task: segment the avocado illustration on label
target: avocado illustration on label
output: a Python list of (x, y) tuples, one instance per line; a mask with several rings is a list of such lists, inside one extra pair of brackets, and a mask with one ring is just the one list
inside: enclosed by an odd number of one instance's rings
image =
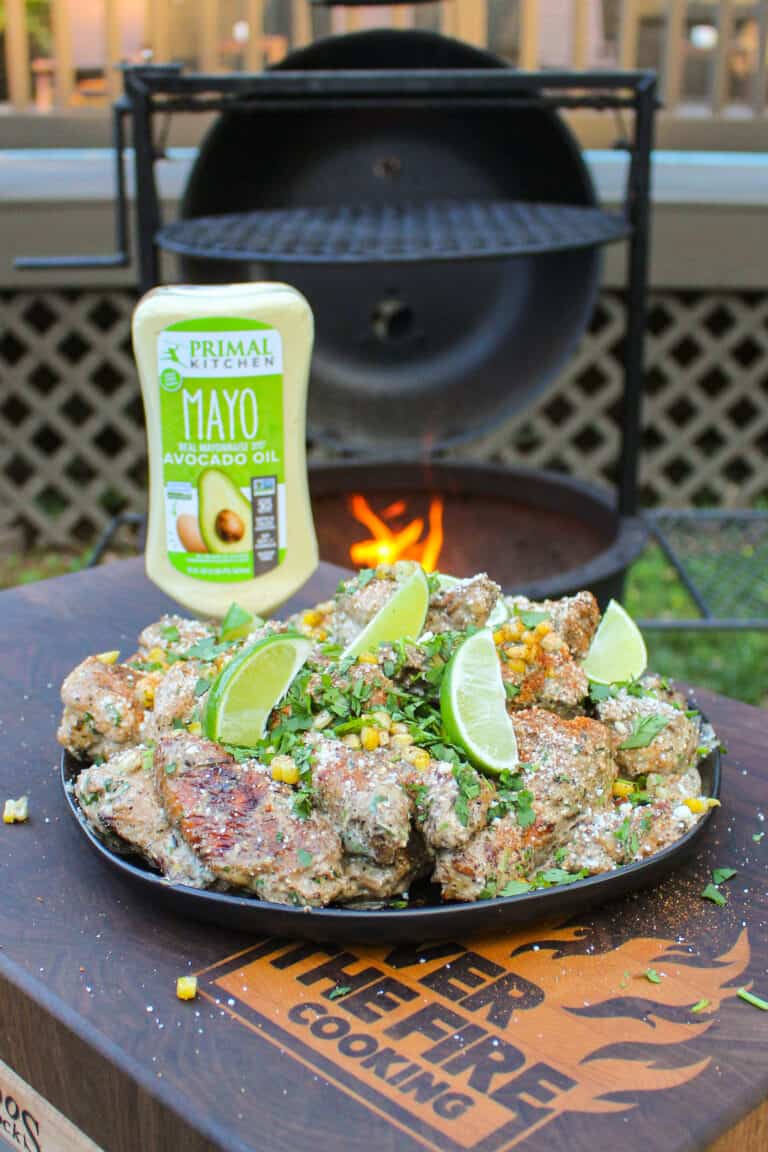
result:
[(200, 534), (209, 552), (218, 554), (251, 552), (253, 547), (251, 508), (249, 503), (226, 474), (215, 468), (209, 468), (201, 474), (198, 481), (199, 512)]

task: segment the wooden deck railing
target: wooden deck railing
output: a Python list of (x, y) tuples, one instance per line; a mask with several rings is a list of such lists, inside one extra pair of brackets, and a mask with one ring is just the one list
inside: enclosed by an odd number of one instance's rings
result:
[[(765, 117), (768, 50), (768, 0), (489, 0), (448, 0), (421, 8), (405, 3), (382, 9), (336, 8), (329, 17), (303, 0), (282, 0), (270, 6), (266, 0), (239, 0), (237, 20), (227, 29), (223, 23), (234, 7), (225, 0), (103, 0), (100, 7), (78, 5), (78, 0), (49, 0), (50, 24), (43, 37), (30, 31), (30, 0), (4, 0), (5, 99), (14, 111), (65, 109), (106, 105), (120, 88), (118, 63), (148, 55), (158, 63), (178, 58), (201, 70), (257, 70), (317, 36), (324, 19), (336, 31), (352, 31), (385, 20), (396, 27), (429, 26), (500, 53), (522, 68), (570, 65), (575, 68), (648, 65), (659, 69), (668, 114), (710, 118)], [(45, 7), (37, 0), (35, 12)]]

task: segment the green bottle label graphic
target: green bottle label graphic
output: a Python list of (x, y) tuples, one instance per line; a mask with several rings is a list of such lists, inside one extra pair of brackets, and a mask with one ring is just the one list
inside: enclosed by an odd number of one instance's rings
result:
[(285, 512), (282, 339), (278, 330), (252, 320), (226, 317), (189, 320), (171, 325), (159, 333), (157, 345), (158, 383), (161, 406), (163, 483), (165, 502), (166, 546), (169, 559), (177, 570), (196, 579), (227, 582), (249, 580), (274, 568), (285, 560), (286, 516)]

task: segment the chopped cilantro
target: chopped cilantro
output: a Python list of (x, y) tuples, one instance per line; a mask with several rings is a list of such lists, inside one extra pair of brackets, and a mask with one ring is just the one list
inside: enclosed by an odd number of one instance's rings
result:
[(311, 788), (301, 788), (295, 792), (293, 800), (293, 811), (296, 816), (301, 819), (306, 819), (311, 815), (312, 809), (312, 792)]
[(328, 995), (328, 999), (333, 1000), (345, 996), (351, 992), (353, 987), (349, 986), (336, 986)]
[(522, 610), (515, 608), (515, 613), (521, 620), (527, 629), (533, 628), (540, 623), (550, 620), (550, 613), (545, 611), (529, 610)]
[(658, 714), (635, 718), (631, 734), (618, 746), (620, 750), (638, 749), (648, 747), (655, 738), (668, 724), (668, 719)]
[(738, 997), (751, 1005), (764, 1011), (768, 1011), (768, 1001), (767, 1001), (748, 991), (746, 988), (743, 987), (738, 990)]
[(523, 880), (511, 880), (498, 892), (498, 896), (505, 897), (515, 896), (531, 890), (532, 886), (530, 882)]
[(466, 827), (469, 821), (469, 801), (473, 800), (480, 794), (481, 788), (479, 777), (475, 770), (466, 764), (453, 764), (452, 771), (458, 787), (458, 793), (454, 805), (455, 812), (460, 823)]
[(727, 899), (725, 895), (721, 893), (715, 885), (710, 883), (706, 885), (701, 893), (701, 897), (721, 906), (725, 905), (727, 903)]
[(175, 717), (172, 722), (171, 726), (173, 730), (178, 731), (182, 731), (186, 730), (186, 725), (183, 719)]
[(184, 660), (193, 659), (203, 662), (209, 662), (215, 660), (217, 656), (227, 651), (231, 648), (231, 642), (216, 644), (213, 637), (208, 636), (200, 639), (193, 644), (183, 655)]
[(164, 770), (166, 775), (171, 775), (175, 773), (177, 768), (177, 762), (173, 761), (166, 764)]
[(504, 681), (504, 687), (507, 700), (508, 699), (514, 699), (520, 694), (520, 687), (511, 683), (508, 681)]
[(589, 681), (589, 692), (590, 698), (593, 703), (598, 703), (611, 698), (614, 694), (612, 685), (603, 684), (593, 681)]
[(719, 885), (727, 881), (737, 874), (737, 869), (726, 867), (721, 867), (713, 870), (712, 875), (714, 885)]
[(697, 1014), (703, 1011), (710, 1006), (711, 1002), (708, 998), (703, 998), (690, 1008), (691, 1013)]
[(194, 689), (194, 694), (196, 698), (206, 693), (209, 689), (211, 685), (211, 680), (202, 677), (197, 679)]
[(497, 894), (497, 881), (495, 877), (491, 876), (486, 878), (485, 885), (478, 895), (478, 899), (483, 900), (495, 898)]
[(128, 663), (128, 666), (135, 670), (146, 673), (161, 670), (163, 667), (163, 663), (152, 661), (135, 660)]
[(536, 874), (534, 881), (536, 887), (546, 887), (557, 885), (569, 884), (584, 878), (588, 875), (587, 871), (583, 870), (576, 872), (570, 872), (561, 868), (550, 868)]
[(167, 625), (161, 628), (160, 633), (161, 637), (166, 641), (170, 643), (177, 642), (180, 638), (179, 628), (175, 625)]
[(357, 576), (357, 584), (359, 589), (364, 589), (374, 578), (376, 574), (376, 569), (361, 569)]
[(760, 832), (752, 835), (752, 840), (756, 843), (760, 843), (765, 836), (765, 832)]
[(306, 868), (310, 867), (314, 859), (313, 854), (303, 848), (300, 848), (297, 853), (297, 857), (299, 864), (302, 868)]
[(658, 972), (654, 968), (650, 968), (645, 971), (644, 975), (647, 980), (652, 983), (657, 984), (661, 983), (662, 979)]
[(141, 759), (143, 769), (148, 772), (152, 771), (154, 759), (154, 744), (151, 744), (141, 749)]

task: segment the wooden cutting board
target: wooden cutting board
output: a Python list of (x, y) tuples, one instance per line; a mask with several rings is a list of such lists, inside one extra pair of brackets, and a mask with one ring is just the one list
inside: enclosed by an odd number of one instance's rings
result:
[[(572, 1151), (682, 1152), (704, 1147), (762, 1152), (768, 1147), (768, 1016), (736, 996), (745, 985), (768, 998), (768, 835), (760, 839), (768, 806), (768, 714), (701, 691), (698, 698), (728, 745), (721, 807), (693, 860), (658, 889), (581, 916), (577, 922), (541, 924), (496, 938), (419, 947), (343, 948), (251, 937), (163, 915), (97, 861), (66, 809), (58, 774), (58, 688), (65, 673), (88, 652), (131, 646), (140, 628), (170, 603), (145, 580), (139, 561), (126, 562), (0, 594), (4, 636), (0, 656), (1, 798), (30, 795), (29, 824), (0, 827), (0, 1140), (26, 1152), (196, 1152), (203, 1149), (335, 1152), (430, 1148), (451, 1152)], [(700, 892), (717, 866), (736, 867), (723, 908), (701, 899)], [(340, 574), (324, 565), (299, 599), (306, 604), (329, 595)], [(177, 976), (198, 973), (200, 997), (184, 1004), (174, 997)]]

